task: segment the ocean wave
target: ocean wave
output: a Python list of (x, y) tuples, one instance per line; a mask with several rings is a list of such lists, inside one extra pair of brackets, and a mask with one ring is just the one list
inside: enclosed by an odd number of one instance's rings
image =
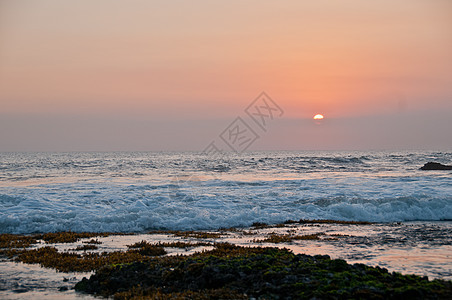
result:
[(278, 223), (290, 219), (325, 219), (379, 222), (397, 222), (421, 220), (452, 220), (452, 197), (432, 197), (425, 194), (399, 197), (368, 198), (341, 196), (314, 197), (312, 192), (311, 198), (300, 197), (300, 191), (309, 191), (309, 189), (286, 190), (274, 189), (262, 189), (262, 185), (250, 185), (248, 194), (236, 195), (242, 186), (229, 186), (230, 193), (220, 192), (210, 188), (194, 192), (179, 186), (174, 186), (166, 190), (143, 187), (126, 187), (122, 190), (116, 189), (104, 189), (97, 192), (86, 190), (70, 200), (49, 199), (49, 195), (41, 195), (40, 199), (32, 196), (20, 196), (0, 195), (0, 233), (25, 233), (67, 231), (86, 231), (141, 232), (153, 229), (190, 230), (213, 229), (235, 226), (249, 226), (255, 222)]
[(152, 229), (216, 229), (221, 227), (248, 226), (255, 222), (278, 223), (290, 219), (327, 219), (382, 222), (394, 222), (420, 220), (452, 220), (452, 178), (449, 172), (425, 172), (417, 170), (425, 161), (436, 160), (448, 163), (452, 156), (452, 152), (418, 152), (414, 153), (396, 152), (338, 152), (334, 153), (314, 152), (253, 152), (240, 154), (226, 154), (218, 159), (195, 153), (0, 153), (0, 165), (3, 169), (0, 182), (0, 233), (27, 233), (68, 230), (77, 231), (95, 231), (140, 232)]

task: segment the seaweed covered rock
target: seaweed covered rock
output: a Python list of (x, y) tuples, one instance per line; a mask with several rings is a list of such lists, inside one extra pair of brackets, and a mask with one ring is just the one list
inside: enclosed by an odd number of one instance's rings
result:
[(214, 250), (187, 256), (168, 257), (156, 258), (150, 261), (111, 266), (100, 269), (88, 279), (85, 278), (76, 285), (76, 290), (98, 295), (113, 296), (117, 299), (127, 299), (135, 297), (201, 299), (309, 299), (313, 298), (334, 299), (364, 298), (369, 299), (449, 299), (452, 295), (452, 282), (439, 280), (430, 281), (425, 277), (395, 273), (389, 273), (386, 269), (370, 267), (362, 264), (351, 265), (342, 260), (333, 260), (326, 256), (295, 255), (287, 249), (269, 248), (246, 248), (226, 244), (217, 246)]

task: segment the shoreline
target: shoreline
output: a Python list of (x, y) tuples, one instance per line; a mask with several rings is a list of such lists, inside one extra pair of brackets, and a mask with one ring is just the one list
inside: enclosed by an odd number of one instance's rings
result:
[[(0, 234), (2, 247), (0, 251), (4, 265), (0, 267), (0, 274), (3, 269), (14, 268), (15, 260), (45, 266), (50, 273), (55, 269), (62, 271), (59, 276), (65, 279), (75, 274), (76, 280), (61, 281), (48, 288), (48, 292), (52, 291), (58, 295), (63, 295), (69, 299), (81, 295), (73, 290), (75, 284), (94, 270), (99, 270), (102, 265), (114, 265), (142, 261), (144, 257), (172, 257), (192, 255), (215, 250), (217, 246), (225, 243), (249, 249), (260, 248), (269, 248), (288, 249), (295, 255), (330, 255), (332, 259), (342, 259), (351, 264), (363, 264), (406, 274), (416, 274), (421, 278), (452, 280), (450, 256), (452, 251), (449, 240), (444, 240), (444, 234), (452, 228), (452, 222), (447, 222), (375, 223), (363, 223), (326, 220), (319, 221), (311, 220), (303, 222), (288, 221), (282, 224), (272, 225), (257, 223), (248, 228), (231, 228), (214, 231), (155, 231), (137, 234), (111, 233), (79, 233), (69, 232), (34, 235), (14, 235)], [(23, 300), (29, 292), (33, 296), (33, 288), (18, 293), (6, 288), (2, 293)], [(147, 254), (141, 256), (128, 246), (142, 242)], [(430, 241), (429, 250), (423, 242), (437, 238), (437, 241)], [(422, 236), (415, 236), (421, 230), (429, 234)], [(163, 256), (149, 256), (153, 253), (163, 254), (162, 249), (166, 252)], [(85, 273), (70, 273), (73, 271), (84, 271)], [(89, 264), (85, 261), (87, 257), (91, 259)]]

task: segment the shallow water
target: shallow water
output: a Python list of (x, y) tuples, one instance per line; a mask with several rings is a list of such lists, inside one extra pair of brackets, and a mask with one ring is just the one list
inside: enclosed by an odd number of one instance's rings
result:
[(0, 261), (0, 299), (90, 299), (95, 299), (93, 296), (76, 293), (73, 289), (75, 283), (79, 281), (85, 276), (89, 276), (88, 273), (59, 273), (54, 270), (42, 268), (37, 265), (33, 265), (13, 262), (12, 261)]
[[(294, 224), (283, 227), (273, 227), (261, 229), (245, 228), (232, 231), (220, 231), (222, 237), (205, 239), (176, 237), (168, 234), (152, 234), (118, 235), (96, 238), (101, 243), (95, 252), (126, 250), (128, 245), (145, 240), (153, 243), (178, 241), (207, 242), (229, 242), (237, 245), (248, 246), (282, 247), (290, 249), (296, 253), (303, 253), (311, 255), (320, 254), (342, 259), (350, 263), (360, 263), (387, 268), (391, 272), (395, 271), (404, 274), (416, 274), (422, 276), (427, 276), (431, 279), (438, 278), (452, 281), (452, 221), (438, 222), (383, 223), (364, 225), (334, 224), (312, 224), (304, 225)], [(61, 299), (76, 299), (83, 298), (90, 299), (89, 295), (84, 295), (71, 290), (75, 284), (84, 276), (89, 277), (90, 273), (59, 273), (53, 270), (41, 268), (36, 265), (28, 265), (2, 260), (0, 264), (0, 298), (11, 299), (50, 298)], [(260, 243), (259, 241), (274, 233), (279, 234), (305, 235), (316, 233), (322, 233), (319, 240), (297, 240), (287, 243)], [(189, 255), (195, 252), (213, 249), (209, 246), (204, 247), (192, 247), (187, 249), (171, 248), (166, 248), (168, 255), (184, 254)], [(90, 239), (83, 239), (76, 243), (62, 244), (53, 244), (60, 251), (70, 251)], [(41, 242), (33, 247), (40, 247), (49, 245)], [(58, 291), (62, 287), (67, 287), (68, 291)], [(64, 278), (70, 279), (64, 282)]]

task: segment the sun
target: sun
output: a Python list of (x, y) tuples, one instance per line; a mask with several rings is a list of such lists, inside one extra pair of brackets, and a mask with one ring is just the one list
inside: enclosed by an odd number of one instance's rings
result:
[(324, 119), (324, 116), (321, 114), (317, 114), (312, 118), (315, 120), (320, 120)]

